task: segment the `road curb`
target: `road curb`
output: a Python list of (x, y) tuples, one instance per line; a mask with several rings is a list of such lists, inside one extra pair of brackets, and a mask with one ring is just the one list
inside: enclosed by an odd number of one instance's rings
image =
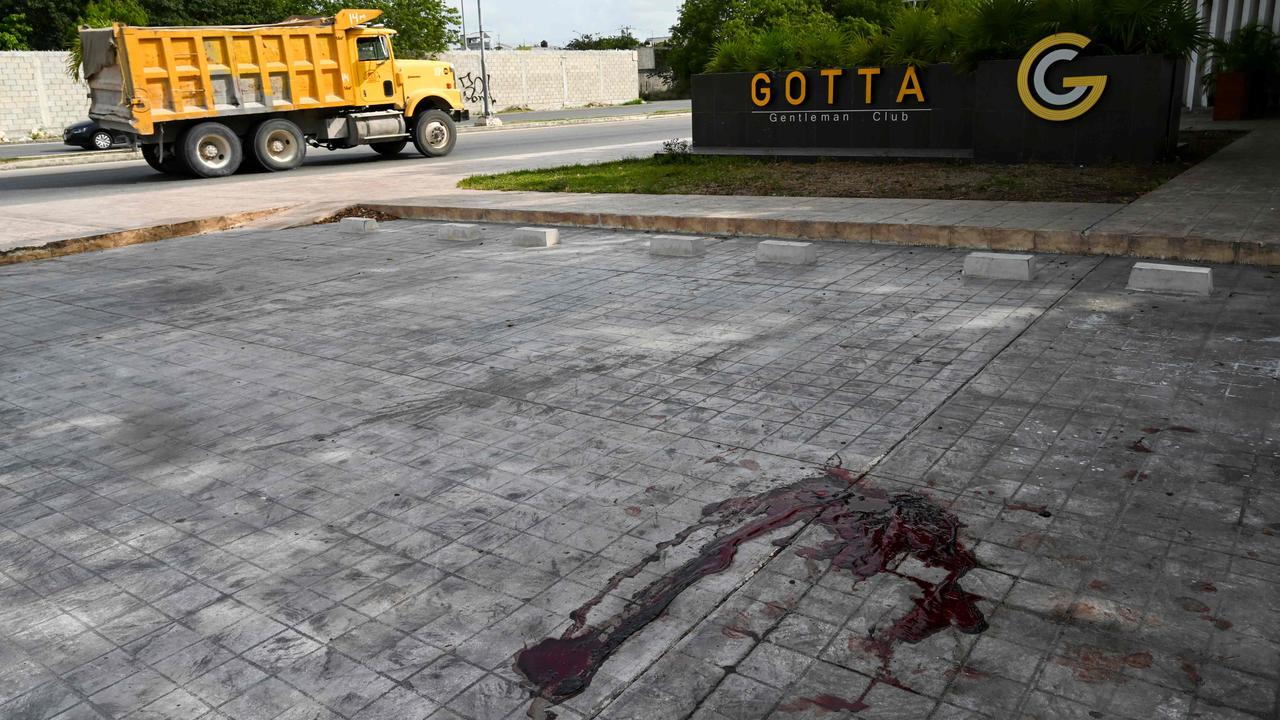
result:
[(267, 218), (275, 214), (288, 210), (292, 206), (285, 206), (202, 218), (159, 225), (128, 229), (53, 242), (45, 245), (14, 248), (0, 253), (0, 266), (58, 257), (92, 251), (107, 249), (226, 230)]
[(71, 153), (65, 156), (25, 156), (10, 160), (0, 162), (0, 172), (11, 170), (101, 163), (142, 159), (141, 152), (137, 150), (119, 149), (120, 150), (93, 151), (78, 153)]
[(823, 220), (781, 219), (723, 215), (714, 217), (687, 215), (606, 213), (582, 211), (537, 210), (521, 208), (494, 208), (458, 205), (424, 205), (361, 203), (363, 207), (406, 219), (621, 229), (648, 232), (775, 238), (803, 240), (1058, 254), (1115, 256), (1197, 262), (1267, 266), (1280, 266), (1280, 245), (1195, 238), (1010, 228), (899, 223), (872, 223)]

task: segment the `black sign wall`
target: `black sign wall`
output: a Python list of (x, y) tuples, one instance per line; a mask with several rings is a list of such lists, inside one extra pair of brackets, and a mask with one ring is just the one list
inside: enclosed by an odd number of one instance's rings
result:
[(1181, 62), (1159, 56), (1113, 56), (1077, 57), (1058, 35), (1041, 42), (1025, 60), (986, 62), (967, 74), (952, 66), (816, 69), (787, 72), (704, 74), (693, 77), (693, 138), (695, 148), (730, 153), (737, 149), (783, 155), (861, 155), (971, 157), (985, 160), (1095, 163), (1108, 162), (1153, 162), (1168, 156), (1176, 144), (1180, 108)]

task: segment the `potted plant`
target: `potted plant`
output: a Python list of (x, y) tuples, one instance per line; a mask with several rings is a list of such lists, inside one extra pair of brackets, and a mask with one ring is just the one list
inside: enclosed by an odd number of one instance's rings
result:
[(1241, 27), (1230, 40), (1212, 39), (1210, 48), (1211, 72), (1205, 76), (1206, 83), (1210, 84), (1213, 97), (1213, 120), (1235, 120), (1265, 114), (1268, 109), (1269, 88), (1280, 78), (1280, 38), (1268, 27), (1255, 24)]

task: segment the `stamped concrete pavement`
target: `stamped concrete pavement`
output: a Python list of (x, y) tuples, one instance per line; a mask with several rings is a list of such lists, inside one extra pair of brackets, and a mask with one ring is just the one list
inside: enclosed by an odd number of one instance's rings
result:
[[(525, 718), (666, 718), (1275, 718), (1280, 680), (1276, 556), (1280, 357), (1274, 310), (1276, 273), (1243, 266), (1216, 267), (1218, 292), (1204, 300), (1126, 292), (1127, 261), (1069, 256), (1047, 259), (1034, 283), (962, 281), (958, 250), (823, 243), (818, 267), (756, 266), (751, 241), (715, 240), (703, 259), (651, 258), (642, 233), (563, 229), (560, 248), (516, 249), (496, 224), (481, 241), (447, 241), (439, 224), (397, 220), (369, 236), (339, 235), (334, 224), (277, 232), (236, 231), (3, 268), (0, 280), (0, 718)], [(592, 653), (589, 682), (576, 693), (551, 693), (533, 677), (564, 677), (563, 669), (515, 661), (552, 638), (636, 624), (615, 649)], [(773, 514), (797, 487), (836, 487), (844, 487), (797, 523)], [(734, 548), (722, 572), (708, 554), (763, 514), (774, 521)]]

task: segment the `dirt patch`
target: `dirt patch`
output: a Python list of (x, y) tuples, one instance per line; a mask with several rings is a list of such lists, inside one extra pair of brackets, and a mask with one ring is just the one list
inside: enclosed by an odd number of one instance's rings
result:
[(361, 205), (355, 205), (341, 210), (329, 216), (315, 222), (314, 224), (330, 224), (340, 222), (342, 219), (352, 217), (373, 219), (378, 222), (390, 221), (399, 219), (398, 217), (384, 212)]

